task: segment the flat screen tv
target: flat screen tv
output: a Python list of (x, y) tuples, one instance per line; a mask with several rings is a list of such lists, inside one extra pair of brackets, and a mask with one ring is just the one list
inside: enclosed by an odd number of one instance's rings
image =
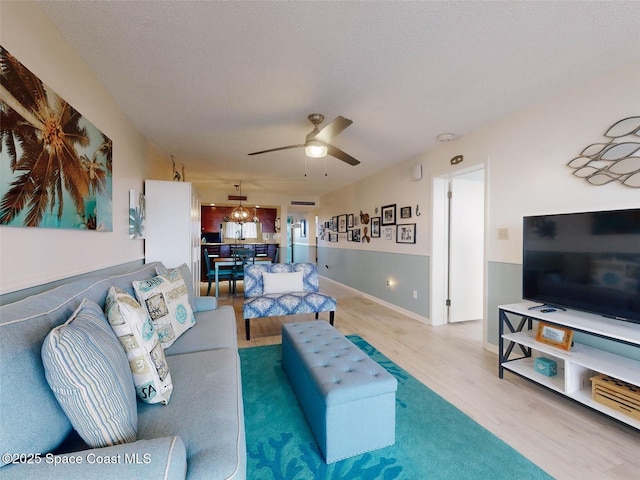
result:
[(640, 324), (640, 209), (529, 216), (523, 218), (523, 298), (547, 305), (579, 310)]

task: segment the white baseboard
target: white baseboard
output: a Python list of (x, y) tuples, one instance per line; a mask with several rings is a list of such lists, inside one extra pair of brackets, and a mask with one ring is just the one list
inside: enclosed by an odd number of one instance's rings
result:
[(364, 297), (388, 308), (409, 317), (426, 324), (431, 326), (431, 322), (428, 318), (411, 311), (407, 310), (396, 305), (385, 301), (364, 292), (358, 290), (350, 286), (336, 281), (330, 278), (320, 275), (324, 280), (332, 282), (338, 285)]

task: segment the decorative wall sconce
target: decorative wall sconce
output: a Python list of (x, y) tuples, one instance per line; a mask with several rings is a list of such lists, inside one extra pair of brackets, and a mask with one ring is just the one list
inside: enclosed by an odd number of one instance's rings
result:
[(614, 181), (620, 181), (623, 185), (633, 188), (640, 188), (640, 144), (637, 140), (640, 135), (640, 115), (623, 119), (612, 125), (603, 135), (610, 140), (606, 143), (598, 143), (590, 145), (583, 150), (579, 156), (571, 160), (567, 165), (574, 170), (573, 174), (596, 186), (604, 185)]

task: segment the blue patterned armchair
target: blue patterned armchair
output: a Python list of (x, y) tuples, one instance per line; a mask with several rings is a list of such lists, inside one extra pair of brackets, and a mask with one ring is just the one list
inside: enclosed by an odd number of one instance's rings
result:
[[(258, 318), (314, 313), (317, 320), (319, 312), (328, 311), (331, 325), (333, 325), (336, 306), (336, 299), (319, 292), (319, 280), (316, 265), (311, 263), (297, 263), (289, 264), (278, 263), (274, 264), (266, 264), (246, 265), (244, 279), (244, 293), (243, 316), (245, 320), (246, 339), (250, 340), (250, 319)], [(272, 274), (295, 274), (293, 275), (270, 275)], [(293, 287), (292, 292), (286, 287)]]

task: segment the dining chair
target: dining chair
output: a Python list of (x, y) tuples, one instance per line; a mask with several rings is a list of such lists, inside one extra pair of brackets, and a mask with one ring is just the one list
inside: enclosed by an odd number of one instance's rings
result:
[[(211, 286), (212, 282), (215, 281), (215, 270), (211, 266), (211, 260), (209, 256), (208, 248), (203, 248), (203, 253), (205, 264), (208, 283), (207, 296), (210, 294)], [(232, 269), (220, 269), (218, 273), (218, 280), (228, 280), (229, 284), (229, 292), (231, 292), (232, 276)]]
[(244, 269), (248, 262), (250, 253), (246, 251), (242, 252), (236, 251), (233, 256), (234, 261), (234, 265), (231, 271), (231, 280), (233, 283), (233, 295), (235, 296), (237, 289), (237, 280), (244, 280)]

